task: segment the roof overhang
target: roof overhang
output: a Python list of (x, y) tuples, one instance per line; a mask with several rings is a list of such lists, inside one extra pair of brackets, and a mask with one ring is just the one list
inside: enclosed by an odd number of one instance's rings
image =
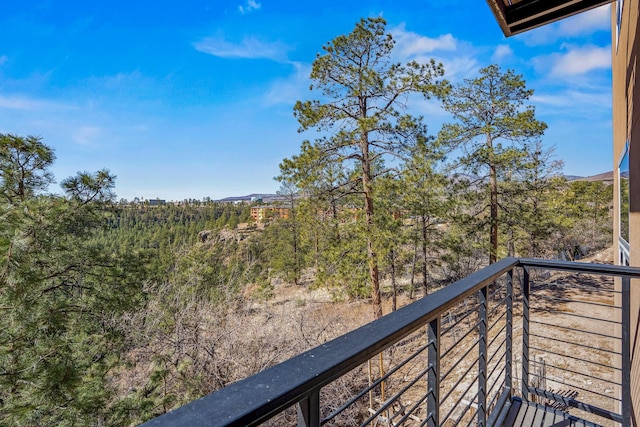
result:
[(609, 3), (615, 0), (487, 0), (503, 32), (507, 37), (553, 22)]

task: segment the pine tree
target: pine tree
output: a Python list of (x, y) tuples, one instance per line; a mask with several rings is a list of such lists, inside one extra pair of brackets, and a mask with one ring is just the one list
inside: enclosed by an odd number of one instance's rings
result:
[(134, 254), (122, 254), (107, 250), (94, 242), (95, 232), (106, 225), (105, 213), (112, 198), (113, 176), (106, 171), (78, 176), (64, 181), (67, 197), (42, 194), (52, 177), (48, 167), (54, 158), (53, 151), (34, 137), (11, 137), (10, 150), (3, 150), (0, 160), (1, 215), (0, 228), (0, 401), (0, 425), (68, 425), (104, 423), (108, 417), (112, 391), (107, 376), (118, 363), (123, 350), (116, 320), (119, 314), (131, 309), (141, 302), (143, 273), (141, 260)]
[(553, 150), (545, 149), (541, 141), (522, 147), (526, 155), (522, 165), (518, 170), (514, 170), (510, 180), (502, 186), (501, 194), (506, 201), (503, 205), (502, 216), (507, 234), (508, 256), (516, 256), (539, 257), (556, 255), (548, 248), (553, 247), (551, 239), (564, 225), (560, 206), (563, 192), (566, 187), (566, 180), (561, 174), (562, 162), (553, 159)]
[(526, 88), (524, 80), (510, 69), (503, 73), (498, 65), (492, 65), (480, 70), (480, 76), (454, 86), (444, 101), (444, 109), (452, 114), (455, 122), (444, 126), (439, 136), (442, 141), (456, 148), (462, 149), (463, 154), (459, 161), (465, 172), (471, 176), (469, 182), (477, 188), (486, 188), (489, 212), (487, 217), (489, 229), (489, 263), (495, 262), (498, 256), (499, 212), (501, 203), (499, 191), (499, 180), (506, 170), (522, 160), (525, 155), (522, 150), (522, 144), (539, 138), (546, 128), (546, 124), (536, 119), (534, 106), (524, 104), (533, 94), (532, 90)]
[[(293, 110), (300, 124), (300, 130), (316, 129), (327, 135), (312, 143), (304, 143), (302, 155), (284, 163), (287, 169), (300, 169), (311, 162), (321, 167), (332, 163), (345, 170), (344, 176), (349, 178), (340, 185), (348, 190), (361, 192), (364, 215), (364, 228), (369, 276), (374, 317), (380, 317), (382, 313), (377, 254), (374, 243), (375, 208), (374, 203), (376, 173), (375, 166), (384, 164), (384, 159), (390, 157), (402, 157), (419, 138), (423, 137), (424, 129), (419, 120), (403, 113), (404, 104), (409, 94), (416, 93), (429, 97), (434, 94), (441, 94), (445, 87), (438, 79), (443, 75), (443, 69), (433, 61), (424, 65), (413, 61), (404, 65), (392, 63), (390, 58), (394, 43), (390, 34), (386, 33), (386, 22), (381, 18), (361, 19), (350, 34), (338, 36), (323, 47), (324, 53), (317, 56), (312, 68), (311, 78), (314, 82), (311, 88), (319, 92), (323, 100), (298, 101)], [(297, 182), (303, 190), (303, 183)]]
[(409, 161), (405, 164), (401, 175), (403, 182), (403, 199), (402, 204), (410, 217), (415, 218), (413, 230), (414, 238), (414, 261), (411, 271), (415, 271), (419, 248), (421, 261), (422, 285), (425, 294), (429, 293), (428, 285), (429, 281), (428, 264), (429, 253), (437, 251), (442, 236), (439, 227), (446, 220), (450, 220), (449, 206), (454, 199), (446, 197), (446, 190), (447, 180), (442, 170), (444, 163), (444, 154), (443, 147), (430, 140), (425, 140), (417, 144)]

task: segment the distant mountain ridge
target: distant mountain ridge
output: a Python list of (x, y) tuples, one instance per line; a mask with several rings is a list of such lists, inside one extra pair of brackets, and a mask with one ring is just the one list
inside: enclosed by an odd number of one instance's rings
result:
[[(234, 196), (216, 200), (218, 202), (251, 202), (252, 200), (261, 199), (265, 203), (284, 200), (286, 197), (271, 193), (253, 193), (245, 196)], [(572, 175), (563, 175), (568, 181), (578, 181), (597, 182), (599, 181), (607, 183), (613, 183), (613, 171), (604, 172), (604, 173), (588, 176), (587, 177)], [(464, 174), (459, 176), (464, 177)]]
[(603, 182), (609, 184), (613, 184), (613, 177), (614, 179), (613, 171), (609, 171), (600, 174), (584, 177), (576, 177), (572, 179), (568, 176), (566, 178), (570, 181), (576, 181), (597, 182)]
[(266, 203), (272, 201), (282, 200), (285, 198), (276, 194), (266, 193), (254, 193), (244, 196), (236, 196), (228, 197), (221, 199), (215, 201), (222, 202), (250, 202), (257, 199), (262, 199), (262, 201)]

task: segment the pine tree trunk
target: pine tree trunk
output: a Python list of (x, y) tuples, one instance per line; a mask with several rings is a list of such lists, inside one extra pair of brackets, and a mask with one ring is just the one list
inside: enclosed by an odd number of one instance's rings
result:
[(392, 311), (397, 311), (397, 285), (396, 276), (395, 263), (396, 259), (395, 252), (392, 248), (389, 254), (391, 273), (392, 295)]
[(426, 296), (429, 292), (428, 286), (427, 267), (427, 220), (426, 215), (421, 215), (422, 235), (422, 254), (423, 262), (422, 266), (423, 282), (423, 288)]
[(490, 197), (490, 250), (489, 263), (492, 264), (497, 261), (498, 243), (498, 199), (497, 176), (496, 167), (493, 154), (493, 149), (491, 136), (487, 134), (487, 146), (489, 150), (489, 163)]
[(294, 282), (297, 286), (299, 283), (301, 274), (300, 269), (300, 261), (298, 235), (298, 229), (296, 221), (294, 203), (294, 198), (291, 194), (290, 204), (291, 202), (291, 218), (293, 238), (293, 247), (295, 266)]
[(339, 243), (340, 239), (339, 229), (338, 224), (338, 208), (337, 208), (335, 200), (331, 200), (332, 209), (333, 223), (334, 231), (334, 235), (335, 243)]
[(417, 229), (418, 221), (416, 218), (416, 232), (414, 241), (414, 245), (412, 265), (410, 284), (410, 290), (409, 295), (410, 299), (413, 299), (414, 294), (415, 278), (417, 261), (418, 253), (418, 241), (417, 243), (418, 238)]
[(514, 235), (512, 226), (510, 226), (509, 231), (508, 254), (509, 257), (515, 257)]
[(374, 246), (373, 237), (373, 221), (374, 213), (373, 192), (371, 174), (371, 167), (369, 153), (368, 136), (366, 132), (361, 133), (360, 145), (362, 156), (362, 178), (365, 207), (367, 251), (372, 300), (373, 315), (375, 319), (382, 317), (381, 292), (380, 294), (379, 275), (377, 257)]
[(319, 247), (319, 237), (316, 229), (314, 243), (314, 253), (315, 269), (316, 273), (317, 273), (319, 266), (319, 258), (320, 254)]

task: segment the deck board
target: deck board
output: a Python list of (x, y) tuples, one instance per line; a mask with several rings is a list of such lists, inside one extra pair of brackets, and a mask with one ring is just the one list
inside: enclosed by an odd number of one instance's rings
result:
[(521, 400), (517, 399), (519, 400), (512, 400), (510, 405), (509, 410), (503, 424), (505, 426), (515, 426), (516, 424), (516, 418), (519, 413), (519, 409), (521, 405)]
[(584, 420), (570, 414), (542, 405), (531, 402), (523, 402), (520, 398), (514, 397), (508, 414), (503, 425), (505, 427), (523, 427), (527, 426), (544, 427), (603, 427), (598, 424)]

